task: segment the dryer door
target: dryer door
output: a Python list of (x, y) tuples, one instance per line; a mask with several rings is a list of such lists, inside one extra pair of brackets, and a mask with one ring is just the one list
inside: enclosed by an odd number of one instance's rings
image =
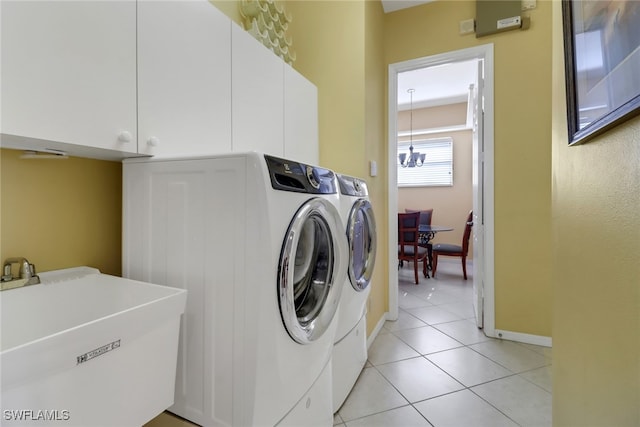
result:
[(296, 213), (288, 229), (284, 240), (279, 263), (278, 279), (279, 304), (283, 321), (289, 335), (298, 343), (307, 344), (320, 338), (329, 327), (335, 315), (341, 293), (340, 284), (344, 281), (346, 273), (343, 258), (340, 254), (346, 243), (341, 227), (340, 215), (334, 205), (322, 198), (315, 198), (306, 202)]
[(349, 261), (348, 272), (351, 284), (356, 291), (364, 291), (369, 285), (375, 264), (376, 250), (376, 225), (372, 206), (368, 200), (364, 199), (358, 199), (354, 204), (350, 212), (347, 224), (347, 235), (349, 251)]

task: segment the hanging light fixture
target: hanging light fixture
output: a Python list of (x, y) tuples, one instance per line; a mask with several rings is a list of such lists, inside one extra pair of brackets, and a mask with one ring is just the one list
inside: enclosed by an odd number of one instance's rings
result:
[(413, 92), (415, 92), (415, 89), (411, 88), (406, 91), (410, 94), (410, 140), (409, 155), (407, 159), (407, 153), (401, 153), (398, 155), (401, 167), (421, 167), (424, 163), (425, 158), (427, 154), (416, 152), (414, 152), (414, 148), (412, 144), (413, 130)]

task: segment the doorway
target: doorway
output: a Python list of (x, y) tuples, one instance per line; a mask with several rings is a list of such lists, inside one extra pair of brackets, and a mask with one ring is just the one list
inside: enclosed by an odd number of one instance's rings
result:
[[(484, 331), (487, 336), (495, 336), (494, 290), (494, 185), (493, 140), (494, 136), (493, 89), (493, 44), (488, 44), (475, 47), (406, 61), (389, 65), (388, 165), (389, 175), (388, 191), (389, 197), (389, 219), (396, 218), (398, 211), (397, 143), (398, 137), (397, 117), (398, 113), (398, 76), (403, 73), (430, 67), (440, 67), (451, 64), (474, 60), (478, 63), (476, 84), (473, 90), (474, 96), (469, 97), (470, 105), (475, 109), (474, 120), (472, 191), (474, 218), (473, 234), (474, 254), (473, 270), (474, 304), (476, 311), (476, 322)], [(398, 316), (398, 289), (397, 260), (391, 255), (389, 261), (389, 305), (388, 320), (396, 320)], [(396, 251), (397, 229), (397, 222), (390, 219), (388, 239), (390, 255)]]

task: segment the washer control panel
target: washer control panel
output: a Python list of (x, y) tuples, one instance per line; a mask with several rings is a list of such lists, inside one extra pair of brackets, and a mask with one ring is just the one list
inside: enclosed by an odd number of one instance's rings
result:
[(336, 174), (331, 170), (284, 159), (268, 155), (264, 155), (269, 172), (272, 187), (277, 190), (308, 193), (313, 194), (337, 194)]

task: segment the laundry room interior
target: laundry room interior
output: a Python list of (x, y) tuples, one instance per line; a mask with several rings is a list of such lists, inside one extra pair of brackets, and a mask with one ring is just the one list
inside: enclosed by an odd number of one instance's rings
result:
[[(33, 274), (87, 266), (109, 276), (171, 287), (172, 283), (187, 284), (185, 320), (231, 340), (225, 321), (234, 321), (233, 352), (206, 336), (198, 345), (199, 356), (186, 361), (178, 355), (175, 405), (184, 402), (183, 410), (164, 408), (145, 418), (148, 427), (206, 425), (448, 425), (468, 414), (483, 414), (466, 420), (489, 425), (640, 425), (640, 268), (640, 215), (640, 118), (634, 116), (583, 144), (568, 145), (563, 1), (516, 0), (526, 27), (480, 35), (461, 24), (476, 19), (478, 0), (393, 1), (197, 0), (186, 2), (121, 2), (101, 24), (90, 2), (41, 2), (76, 7), (91, 23), (63, 22), (55, 33), (49, 15), (20, 10), (18, 1), (2, 0), (2, 133), (0, 143), (0, 258), (5, 261), (3, 284), (17, 257), (33, 267)], [(463, 280), (459, 259), (442, 259), (436, 276), (413, 281), (413, 265), (397, 265), (397, 214), (407, 209), (434, 207), (434, 224), (454, 226), (454, 232), (437, 234), (435, 242), (459, 243), (472, 202), (473, 185), (464, 185), (464, 205), (418, 200), (441, 191), (397, 188), (398, 141), (407, 142), (406, 110), (398, 111), (396, 80), (407, 64), (482, 49), (492, 56), (492, 150), (484, 154), (491, 166), (490, 202), (482, 208), (492, 216), (484, 235), (482, 267), (475, 263), (472, 238), (468, 280)], [(339, 326), (339, 299), (330, 288), (335, 284), (359, 296), (349, 340), (359, 352), (336, 402), (336, 374), (329, 365)], [(304, 315), (325, 309), (299, 304), (296, 272), (311, 260), (332, 320), (304, 323)], [(221, 297), (246, 296), (246, 305), (232, 304), (191, 317), (199, 281), (243, 281), (238, 289), (215, 288)], [(356, 219), (369, 226), (359, 238), (364, 294), (350, 287), (349, 241), (343, 233), (351, 207), (361, 199)], [(84, 369), (126, 350), (114, 337), (74, 354), (68, 369)], [(266, 10), (287, 26), (278, 54), (258, 40), (265, 33), (246, 16)], [(277, 401), (276, 370), (302, 370), (305, 357), (314, 358), (308, 379), (291, 375), (292, 391)], [(498, 381), (509, 381), (507, 390), (531, 390), (543, 407), (524, 409), (529, 395), (493, 402)], [(484, 281), (485, 329), (476, 328), (472, 291), (480, 266)], [(446, 364), (463, 352), (483, 369), (479, 379), (447, 370)], [(3, 317), (11, 293), (57, 285), (44, 274), (42, 284), (0, 291)], [(69, 410), (62, 407), (3, 407), (3, 425), (21, 425), (8, 410)], [(454, 167), (472, 173), (468, 136), (464, 137), (465, 158), (454, 157)], [(78, 48), (86, 57), (43, 52), (48, 44)], [(460, 297), (467, 308), (461, 313), (445, 309), (459, 299), (436, 302), (434, 294)], [(233, 392), (203, 378), (215, 371), (227, 381), (234, 375)], [(184, 161), (214, 156), (216, 161), (184, 171)], [(424, 309), (436, 307), (454, 316), (432, 322)], [(292, 297), (293, 325), (289, 330), (282, 303)], [(26, 23), (34, 36), (21, 41), (10, 38)], [(179, 397), (179, 390), (198, 390), (197, 405)], [(109, 32), (109, 45), (92, 46), (99, 31)], [(453, 322), (463, 323), (472, 336), (456, 337)], [(445, 115), (467, 120), (467, 104)], [(180, 15), (179, 3), (191, 3), (199, 13)], [(57, 79), (79, 87), (72, 93), (53, 86)], [(250, 286), (267, 282), (274, 292), (250, 292)], [(409, 385), (391, 378), (412, 374), (420, 380)], [(2, 318), (2, 335), (21, 327)], [(315, 242), (315, 252), (295, 254), (306, 242)], [(56, 419), (55, 425), (80, 425), (70, 412), (70, 419)], [(408, 336), (419, 328), (429, 331), (423, 341)], [(29, 393), (14, 389), (17, 402), (28, 402)], [(113, 102), (94, 107), (95, 99), (113, 95)], [(292, 242), (291, 257), (282, 265), (287, 240)], [(2, 348), (2, 362), (7, 364), (14, 349)], [(425, 394), (432, 378), (442, 389)], [(314, 327), (329, 331), (332, 337), (314, 335)], [(191, 258), (200, 248), (212, 257)], [(165, 137), (144, 133), (155, 126)], [(183, 329), (177, 351), (187, 344)], [(108, 133), (114, 145), (100, 143)], [(231, 407), (251, 395), (245, 406)], [(453, 152), (462, 147), (455, 137)]]

